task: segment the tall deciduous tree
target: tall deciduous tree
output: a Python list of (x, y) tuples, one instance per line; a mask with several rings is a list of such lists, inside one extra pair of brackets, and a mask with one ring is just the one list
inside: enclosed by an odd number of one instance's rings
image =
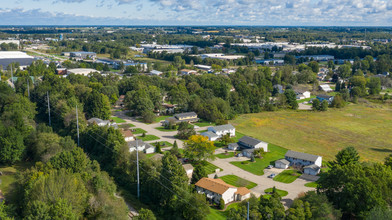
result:
[(191, 160), (202, 161), (200, 160), (214, 159), (215, 157), (214, 155), (215, 147), (212, 141), (209, 141), (208, 138), (200, 135), (191, 135), (187, 141), (185, 141), (185, 146), (184, 151), (185, 157), (189, 158)]
[(107, 96), (100, 93), (96, 91), (93, 91), (88, 98), (87, 105), (85, 105), (85, 109), (89, 118), (96, 117), (104, 120), (108, 120), (109, 119), (111, 114), (110, 109), (110, 104), (109, 99)]

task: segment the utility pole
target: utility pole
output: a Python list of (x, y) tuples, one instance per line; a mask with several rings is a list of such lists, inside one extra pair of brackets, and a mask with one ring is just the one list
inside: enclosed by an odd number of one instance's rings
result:
[(28, 94), (28, 98), (30, 98), (29, 85), (29, 78), (27, 78), (27, 86)]
[(12, 62), (11, 65), (11, 81), (14, 87), (15, 90), (15, 87), (13, 79), (13, 73)]
[(49, 121), (49, 126), (51, 126), (50, 110), (50, 102), (49, 93), (47, 90), (47, 97), (48, 107)]
[(140, 198), (140, 188), (139, 173), (139, 165), (138, 150), (138, 139), (136, 139), (136, 148), (137, 164), (137, 196), (139, 200)]
[(249, 220), (249, 200), (247, 203), (247, 220)]
[(76, 106), (76, 113), (77, 127), (77, 135), (78, 143), (77, 141), (78, 147), (80, 143), (79, 138), (79, 130), (78, 117), (78, 113), (77, 104)]

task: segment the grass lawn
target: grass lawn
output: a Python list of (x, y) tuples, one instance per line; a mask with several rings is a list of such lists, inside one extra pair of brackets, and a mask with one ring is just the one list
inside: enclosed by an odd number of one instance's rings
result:
[(239, 203), (233, 203), (229, 205), (228, 205), (225, 211), (221, 211), (217, 209), (214, 207), (210, 207), (210, 215), (209, 213), (206, 217), (207, 220), (226, 220), (228, 215), (228, 211), (233, 208), (237, 208)]
[(162, 126), (154, 128), (160, 131), (166, 132), (177, 131), (177, 127), (176, 129), (166, 129), (165, 127)]
[(160, 138), (154, 135), (145, 135), (145, 137), (139, 136), (137, 136), (137, 139), (140, 139), (144, 141), (148, 141), (159, 140)]
[(323, 156), (324, 161), (332, 160), (338, 151), (348, 146), (353, 146), (358, 150), (362, 160), (369, 161), (382, 162), (387, 155), (392, 153), (392, 139), (385, 137), (390, 137), (392, 132), (392, 108), (385, 105), (370, 103), (368, 104), (350, 104), (342, 109), (336, 109), (330, 108), (325, 112), (301, 111), (295, 111), (285, 110), (242, 115), (230, 122), (240, 132), (270, 143), (273, 143), (291, 150)]
[[(174, 145), (169, 142), (165, 141), (159, 141), (160, 144), (162, 148), (169, 147), (173, 146)], [(154, 146), (156, 146), (158, 142), (154, 143), (151, 144)]]
[(132, 130), (133, 135), (134, 134), (139, 134), (146, 133), (148, 132), (143, 129), (139, 128), (135, 128), (133, 129)]
[(150, 154), (146, 154), (144, 155), (148, 158), (154, 157), (153, 156), (159, 153), (152, 153)]
[(236, 131), (236, 136), (232, 138), (234, 139), (232, 140), (235, 140), (235, 142), (239, 142), (237, 141), (244, 136), (246, 135), (242, 133)]
[(318, 185), (316, 182), (309, 182), (311, 183), (306, 183), (305, 186), (308, 187), (316, 188)]
[[(202, 162), (206, 164), (204, 167), (206, 171), (207, 174), (211, 174), (216, 172), (215, 171), (216, 169), (220, 169), (220, 171), (223, 171), (223, 169), (216, 166), (211, 163), (210, 163), (206, 161)], [(195, 164), (191, 164), (194, 165), (195, 167)], [(183, 149), (178, 149), (181, 150)], [(181, 153), (183, 153), (182, 151)]]
[(221, 179), (228, 184), (238, 187), (245, 187), (249, 189), (253, 188), (257, 186), (257, 184), (253, 182), (247, 180), (239, 177), (235, 175), (226, 175), (219, 178)]
[(112, 116), (114, 117), (111, 117), (112, 120), (117, 123), (125, 123), (126, 121), (118, 117)]
[[(288, 194), (288, 192), (284, 190), (276, 189), (278, 193), (281, 197), (287, 196)], [(266, 193), (271, 193), (273, 189), (274, 188), (269, 188), (264, 191)]]
[(262, 159), (258, 158), (255, 158), (255, 162), (246, 164), (241, 164), (243, 163), (239, 161), (237, 162), (229, 162), (232, 164), (240, 168), (256, 175), (263, 175), (264, 173), (264, 169), (269, 165), (273, 165), (276, 160), (284, 158), (284, 156), (287, 151), (287, 149), (278, 146), (273, 144), (268, 144), (268, 148), (269, 152), (265, 154), (263, 158)]
[(200, 133), (207, 132), (209, 130), (206, 129), (204, 130), (197, 131)]
[(193, 124), (196, 125), (200, 127), (213, 126), (217, 125), (216, 124), (212, 122), (207, 121), (202, 119), (201, 119), (197, 122)]
[(301, 174), (299, 171), (295, 170), (285, 170), (279, 174), (275, 177), (274, 176), (273, 180), (284, 183), (291, 183), (295, 181)]
[(135, 127), (135, 125), (128, 123), (130, 124), (123, 124), (119, 125), (119, 128), (122, 128), (127, 129), (133, 127)]
[(227, 152), (227, 155), (226, 153), (216, 154), (215, 156), (221, 159), (229, 158), (234, 156), (236, 154), (233, 152)]
[(155, 122), (157, 123), (164, 120), (169, 117), (173, 117), (171, 116), (166, 116), (168, 115), (164, 116), (160, 116), (155, 118)]
[(0, 170), (3, 174), (4, 175), (0, 176), (0, 189), (5, 196), (9, 191), (10, 187), (10, 185), (16, 181), (16, 173), (19, 171), (13, 167), (2, 167)]

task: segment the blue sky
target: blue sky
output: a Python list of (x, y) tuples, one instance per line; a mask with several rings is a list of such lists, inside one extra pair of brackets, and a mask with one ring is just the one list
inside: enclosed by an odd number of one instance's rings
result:
[(0, 25), (278, 25), (304, 25), (327, 26), (390, 26), (392, 22), (392, 0), (0, 0)]

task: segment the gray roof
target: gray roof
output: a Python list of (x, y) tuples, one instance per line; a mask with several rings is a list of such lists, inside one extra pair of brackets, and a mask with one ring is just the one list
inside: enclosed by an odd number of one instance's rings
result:
[(28, 66), (32, 64), (35, 60), (34, 58), (11, 58), (7, 59), (7, 58), (5, 59), (0, 59), (0, 65), (4, 68), (2, 69), (6, 69), (9, 64), (14, 63), (19, 63), (21, 67), (22, 66)]
[(207, 136), (212, 138), (215, 137), (220, 137), (218, 135), (210, 131), (205, 132), (201, 133), (202, 136)]
[(227, 145), (229, 146), (227, 147), (237, 148), (240, 146), (236, 143), (231, 143)]
[(182, 165), (183, 167), (186, 171), (191, 170), (195, 169), (194, 168), (191, 164), (184, 164)]
[(128, 147), (136, 147), (136, 146), (140, 147), (146, 145), (146, 148), (148, 147), (147, 145), (150, 145), (143, 142), (144, 141), (137, 139), (139, 140), (136, 140), (128, 142)]
[(317, 98), (329, 99), (333, 97), (333, 96), (321, 94), (316, 96), (318, 97)]
[(251, 149), (243, 149), (242, 152), (252, 153), (256, 150), (253, 148)]
[(312, 169), (316, 171), (317, 171), (321, 168), (320, 167), (314, 164), (306, 166), (305, 165), (304, 169)]
[(288, 165), (291, 163), (287, 160), (285, 159), (282, 159), (275, 161), (276, 162), (274, 163), (279, 162), (283, 164)]
[(194, 112), (188, 112), (184, 113), (181, 113), (173, 115), (177, 118), (183, 117), (196, 116), (197, 118), (197, 114)]
[(306, 153), (297, 152), (289, 150), (285, 155), (285, 157), (295, 158), (298, 159), (310, 161), (315, 162), (320, 156), (308, 154)]
[(242, 136), (244, 137), (240, 138), (238, 142), (240, 142), (250, 145), (254, 146), (262, 142), (262, 141), (259, 140), (248, 136)]
[(92, 118), (87, 121), (90, 123), (94, 123), (94, 122), (98, 124), (103, 123), (109, 123), (109, 121), (107, 120), (103, 120), (99, 118)]
[(223, 131), (235, 129), (234, 126), (233, 126), (230, 124), (226, 124), (224, 125), (215, 126), (212, 128), (216, 131)]

